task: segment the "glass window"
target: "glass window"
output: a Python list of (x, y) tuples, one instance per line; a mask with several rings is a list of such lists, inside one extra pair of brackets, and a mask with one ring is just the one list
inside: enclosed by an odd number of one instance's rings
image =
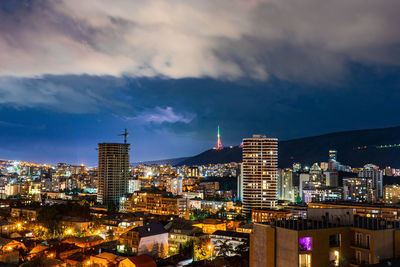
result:
[(340, 247), (340, 238), (341, 238), (340, 234), (333, 234), (335, 235), (330, 235), (329, 237), (329, 241), (330, 247)]
[(300, 254), (299, 257), (299, 267), (311, 267), (311, 255), (309, 254)]
[(299, 247), (300, 251), (312, 251), (312, 238), (310, 237), (303, 237), (299, 239)]

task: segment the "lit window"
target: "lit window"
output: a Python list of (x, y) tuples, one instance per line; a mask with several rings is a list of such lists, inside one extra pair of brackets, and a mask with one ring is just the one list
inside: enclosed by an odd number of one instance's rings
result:
[(310, 237), (303, 237), (299, 239), (299, 247), (300, 251), (312, 251), (312, 238)]

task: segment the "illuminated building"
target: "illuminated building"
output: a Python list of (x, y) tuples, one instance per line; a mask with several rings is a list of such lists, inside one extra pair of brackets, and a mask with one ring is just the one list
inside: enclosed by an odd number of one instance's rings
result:
[(280, 169), (278, 172), (278, 179), (277, 183), (278, 193), (278, 199), (281, 200), (288, 200), (292, 202), (294, 202), (295, 198), (294, 196), (293, 175), (293, 171), (290, 169)]
[(174, 179), (169, 179), (168, 182), (167, 192), (171, 192), (174, 196), (177, 195), (182, 195), (182, 191), (183, 179), (181, 178), (172, 178)]
[(196, 223), (192, 225), (202, 229), (203, 233), (210, 234), (211, 234), (218, 230), (222, 230), (225, 231), (226, 229), (226, 222), (221, 221), (221, 220), (209, 218), (205, 219), (203, 219), (200, 223)]
[(320, 165), (320, 167), (324, 172), (328, 170), (328, 165), (330, 165), (326, 162), (321, 162)]
[(400, 208), (393, 206), (388, 206), (383, 204), (361, 203), (353, 203), (345, 201), (346, 202), (335, 202), (329, 203), (331, 202), (321, 203), (308, 203), (308, 208), (320, 208), (324, 209), (329, 208), (339, 208), (343, 209), (345, 208), (353, 210), (354, 215), (358, 215), (362, 217), (382, 218), (395, 221), (400, 221)]
[(371, 186), (372, 188), (372, 183), (370, 179), (362, 178), (344, 178), (343, 181), (343, 198), (344, 200), (348, 200), (356, 202), (365, 202), (370, 201), (370, 203), (372, 199)]
[(129, 179), (128, 182), (128, 193), (133, 193), (141, 190), (141, 181), (138, 179)]
[(324, 173), (326, 178), (325, 180), (326, 182), (326, 186), (337, 187), (339, 185), (338, 180), (339, 182), (338, 176), (338, 172), (334, 171), (325, 171)]
[(141, 211), (148, 212), (152, 214), (163, 215), (177, 215), (184, 216), (187, 210), (188, 203), (188, 199), (179, 197), (173, 197), (165, 196), (161, 193), (138, 192), (130, 198), (131, 204), (131, 211)]
[[(218, 230), (211, 234), (210, 239), (211, 245), (214, 251), (213, 251), (216, 256), (233, 256), (237, 255), (235, 251), (235, 249), (236, 251), (238, 246), (243, 245), (248, 243), (249, 238), (249, 234), (231, 231), (228, 231)], [(222, 255), (220, 251), (220, 246), (223, 244), (227, 244), (233, 249), (228, 251), (226, 255)]]
[[(322, 217), (305, 220), (282, 220), (270, 225), (255, 223), (253, 229), (250, 240), (250, 267), (271, 267), (296, 266), (303, 267), (336, 266), (361, 266), (380, 263), (382, 260), (400, 257), (398, 246), (400, 242), (400, 222), (393, 222), (375, 218), (362, 218), (356, 215), (350, 225), (347, 221), (343, 223), (339, 220), (343, 215), (338, 214), (337, 216), (332, 216), (332, 222)], [(329, 208), (323, 211), (329, 213)]]
[(119, 240), (119, 244), (124, 246), (128, 254), (149, 254), (150, 256), (163, 258), (167, 256), (168, 252), (168, 233), (165, 229), (162, 224), (158, 223), (152, 223), (145, 225), (134, 228), (126, 232), (120, 236)]
[(185, 244), (189, 241), (193, 240), (194, 241), (198, 240), (197, 236), (200, 232), (201, 234), (201, 229), (199, 227), (193, 226), (189, 223), (183, 222), (169, 222), (165, 227), (169, 233), (168, 238), (168, 244), (169, 256), (174, 255), (178, 253), (181, 246), (185, 246)]
[(199, 184), (199, 188), (198, 191), (202, 191), (203, 192), (205, 197), (210, 196), (215, 196), (216, 192), (220, 189), (219, 184), (219, 182), (202, 182)]
[(261, 209), (270, 207), (275, 205), (277, 194), (277, 176), (278, 154), (278, 139), (274, 138), (267, 138), (263, 135), (253, 135), (253, 138), (244, 138), (243, 143), (243, 212), (248, 215), (249, 215), (253, 209)]
[(283, 209), (277, 210), (279, 209), (265, 209), (261, 210), (252, 210), (252, 222), (257, 223), (261, 223), (268, 222), (285, 219), (288, 219), (292, 217), (292, 214), (290, 210)]
[(17, 218), (23, 220), (31, 221), (35, 221), (37, 219), (38, 213), (37, 208), (29, 207), (23, 207), (17, 208), (13, 207), (11, 210), (11, 217)]
[(339, 164), (337, 160), (337, 151), (332, 149), (330, 150), (329, 151), (329, 157), (328, 166), (328, 170), (333, 171), (338, 170), (339, 168)]
[(197, 167), (186, 167), (185, 170), (185, 177), (187, 177), (194, 178), (199, 177), (199, 168)]
[(130, 146), (129, 144), (115, 143), (100, 143), (98, 146), (98, 164), (99, 169), (98, 171), (99, 181), (97, 197), (97, 201), (102, 204), (107, 205), (111, 204), (118, 205), (120, 198), (124, 196), (127, 192), (128, 188), (129, 157), (129, 150)]
[(237, 175), (237, 198), (239, 201), (243, 201), (243, 164), (240, 164), (240, 173), (241, 174)]
[(329, 160), (333, 160), (337, 161), (337, 150), (332, 149), (330, 150), (329, 151)]
[(384, 188), (384, 199), (385, 203), (392, 204), (397, 204), (399, 201), (400, 203), (400, 186), (398, 185), (385, 185)]
[(359, 176), (357, 177), (370, 179), (372, 183), (372, 188), (375, 202), (378, 198), (383, 198), (383, 171), (379, 170), (377, 166), (370, 164), (366, 164), (363, 169), (359, 171), (358, 175)]

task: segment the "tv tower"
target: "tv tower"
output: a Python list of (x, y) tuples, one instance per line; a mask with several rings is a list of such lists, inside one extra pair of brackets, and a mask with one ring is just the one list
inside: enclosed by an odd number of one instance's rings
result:
[(223, 148), (220, 137), (220, 129), (218, 124), (217, 133), (217, 148), (215, 149), (220, 150), (224, 149)]

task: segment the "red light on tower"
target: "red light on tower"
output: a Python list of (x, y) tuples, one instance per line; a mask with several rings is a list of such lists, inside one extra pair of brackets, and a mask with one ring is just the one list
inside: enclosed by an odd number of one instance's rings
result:
[(217, 148), (215, 149), (220, 150), (224, 149), (223, 148), (220, 137), (220, 129), (218, 124), (217, 137)]

